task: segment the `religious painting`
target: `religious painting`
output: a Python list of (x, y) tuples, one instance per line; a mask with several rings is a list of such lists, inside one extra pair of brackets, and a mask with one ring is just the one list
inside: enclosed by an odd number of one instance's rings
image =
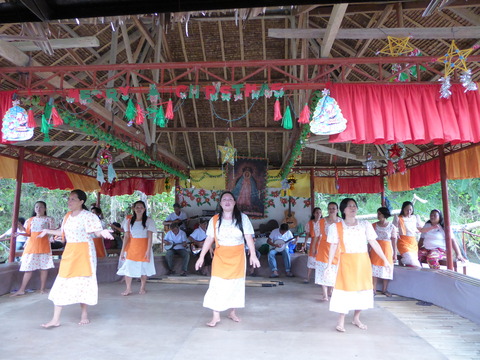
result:
[(236, 199), (236, 203), (241, 211), (249, 216), (263, 218), (265, 213), (264, 203), (265, 199), (265, 194), (267, 170), (267, 159), (262, 159), (237, 158), (233, 167), (231, 166), (228, 167), (227, 182), (227, 189), (233, 193)]

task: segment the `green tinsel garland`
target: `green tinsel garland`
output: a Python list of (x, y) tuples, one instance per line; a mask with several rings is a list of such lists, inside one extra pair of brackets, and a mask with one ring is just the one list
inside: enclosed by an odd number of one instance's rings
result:
[(152, 159), (144, 152), (128, 145), (115, 137), (111, 134), (106, 132), (100, 128), (85, 121), (74, 117), (66, 112), (62, 112), (61, 116), (64, 121), (64, 123), (76, 128), (88, 135), (92, 136), (101, 141), (104, 141), (111, 146), (129, 153), (133, 156), (147, 163), (155, 166), (177, 177), (182, 180), (186, 180), (189, 176), (167, 165), (160, 161)]

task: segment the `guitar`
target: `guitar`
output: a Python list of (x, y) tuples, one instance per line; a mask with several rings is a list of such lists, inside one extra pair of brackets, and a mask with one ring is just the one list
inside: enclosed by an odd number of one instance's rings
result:
[[(169, 250), (173, 249), (175, 246), (180, 245), (184, 245), (184, 247), (186, 249), (188, 249), (188, 246), (194, 242), (190, 241), (187, 240), (186, 243), (175, 243), (175, 242), (167, 240), (164, 240), (165, 243), (169, 243), (164, 245), (164, 249), (168, 251)], [(185, 245), (183, 244), (187, 244)]]
[(170, 228), (171, 224), (175, 223), (178, 224), (179, 228), (182, 224), (186, 224), (191, 220), (196, 219), (200, 217), (199, 215), (196, 215), (183, 220), (177, 219), (172, 221), (164, 222), (164, 232), (166, 232), (170, 231)]
[(291, 196), (289, 196), (288, 205), (288, 210), (285, 210), (285, 217), (282, 222), (282, 223), (286, 223), (288, 224), (290, 229), (297, 227), (298, 224), (297, 221), (294, 216), (295, 213), (291, 211)]
[(281, 239), (278, 239), (273, 242), (274, 244), (275, 245), (280, 245), (279, 247), (275, 246), (274, 249), (278, 252), (283, 252), (286, 247), (287, 244), (292, 241), (297, 239), (300, 236), (304, 234), (302, 233), (299, 234), (285, 241)]

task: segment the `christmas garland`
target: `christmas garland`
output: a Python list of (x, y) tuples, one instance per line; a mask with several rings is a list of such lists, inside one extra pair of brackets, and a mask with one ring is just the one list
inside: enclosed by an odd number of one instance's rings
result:
[(160, 161), (154, 160), (144, 152), (133, 147), (123, 142), (109, 133), (81, 119), (73, 117), (68, 112), (62, 112), (61, 116), (65, 124), (67, 124), (78, 129), (86, 134), (94, 137), (101, 141), (104, 141), (111, 146), (129, 153), (138, 159), (143, 161), (148, 164), (155, 166), (185, 181), (188, 177), (187, 175), (167, 165)]

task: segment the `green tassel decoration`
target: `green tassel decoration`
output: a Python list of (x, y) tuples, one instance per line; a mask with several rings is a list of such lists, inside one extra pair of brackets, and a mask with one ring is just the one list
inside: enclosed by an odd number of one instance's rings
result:
[(293, 125), (290, 108), (288, 105), (285, 111), (282, 120), (282, 125), (285, 129), (289, 130), (293, 129)]
[(53, 103), (54, 102), (50, 101), (45, 105), (44, 110), (44, 115), (47, 122), (47, 125), (50, 119), (52, 114)]
[(44, 133), (44, 140), (45, 142), (49, 142), (50, 141), (49, 136), (49, 131), (51, 127), (48, 123), (48, 122), (44, 113), (42, 116), (41, 128), (41, 132)]
[(125, 114), (125, 116), (129, 121), (133, 121), (136, 116), (136, 110), (134, 105), (132, 99), (129, 99)]
[(166, 127), (166, 123), (165, 116), (163, 108), (163, 106), (160, 106), (157, 112), (155, 120), (156, 125), (157, 125), (162, 128)]

